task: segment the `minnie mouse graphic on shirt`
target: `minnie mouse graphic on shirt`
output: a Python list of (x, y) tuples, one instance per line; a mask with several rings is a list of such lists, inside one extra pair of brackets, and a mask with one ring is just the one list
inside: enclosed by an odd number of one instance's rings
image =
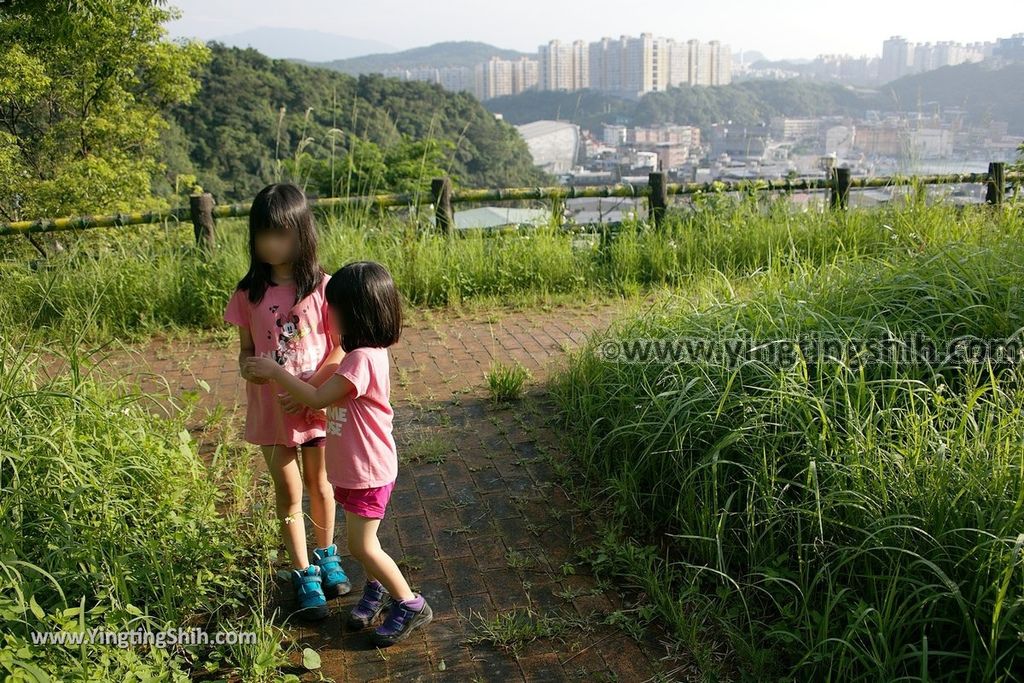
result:
[[(277, 338), (277, 347), (272, 353), (272, 358), (280, 365), (285, 365), (296, 353), (299, 340), (311, 332), (309, 327), (299, 327), (300, 317), (290, 310), (284, 317), (277, 315), (280, 306), (275, 305), (269, 307), (270, 312), (276, 316)], [(268, 330), (267, 339), (273, 341), (272, 333)]]

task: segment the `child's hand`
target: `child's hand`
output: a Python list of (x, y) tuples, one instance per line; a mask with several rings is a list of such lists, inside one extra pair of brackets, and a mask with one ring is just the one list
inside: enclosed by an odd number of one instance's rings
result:
[(285, 413), (290, 414), (297, 414), (306, 410), (306, 406), (296, 401), (290, 394), (283, 393), (277, 395), (280, 404)]
[(284, 371), (282, 367), (275, 361), (266, 357), (250, 357), (244, 361), (243, 369), (249, 375), (253, 377), (265, 380), (272, 380), (280, 373)]
[(246, 369), (245, 361), (241, 361), (239, 367), (240, 375), (245, 381), (260, 385), (269, 383), (268, 379), (253, 376)]

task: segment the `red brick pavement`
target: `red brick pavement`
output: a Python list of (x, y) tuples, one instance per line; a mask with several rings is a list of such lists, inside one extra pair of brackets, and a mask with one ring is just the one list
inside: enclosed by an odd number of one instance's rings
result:
[[(463, 316), (448, 312), (419, 314), (406, 328), (401, 341), (392, 350), (392, 388), (401, 461), (399, 479), (380, 535), (383, 546), (402, 564), (412, 583), (432, 604), (436, 621), (405, 643), (383, 651), (371, 647), (366, 633), (345, 633), (341, 623), (358, 596), (350, 595), (334, 600), (328, 621), (293, 631), (298, 642), (321, 652), (324, 675), (340, 681), (403, 680), (474, 681), (649, 680), (660, 670), (656, 649), (600, 623), (602, 616), (623, 606), (620, 597), (573, 564), (574, 549), (593, 540), (593, 528), (558, 484), (551, 462), (561, 460), (555, 427), (546, 421), (553, 408), (538, 385), (567, 348), (578, 346), (591, 331), (607, 326), (623, 310), (621, 305), (610, 305)], [(139, 379), (147, 390), (162, 389), (172, 395), (199, 388), (203, 407), (244, 411), (244, 390), (237, 373), (235, 340), (221, 335), (155, 340), (144, 346), (113, 352), (102, 362), (107, 371)], [(528, 608), (538, 614), (559, 616), (570, 626), (560, 638), (537, 639), (514, 654), (470, 639), (481, 634), (480, 621)], [(522, 363), (533, 375), (532, 387), (524, 400), (511, 407), (497, 407), (488, 402), (483, 377), (494, 361)], [(363, 585), (362, 570), (343, 553), (344, 565), (355, 587)], [(201, 381), (209, 385), (209, 394), (200, 390)]]

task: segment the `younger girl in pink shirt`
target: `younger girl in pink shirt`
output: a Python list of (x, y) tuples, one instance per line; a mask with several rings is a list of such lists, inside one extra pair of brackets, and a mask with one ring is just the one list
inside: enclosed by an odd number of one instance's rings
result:
[(402, 322), (401, 302), (391, 276), (382, 265), (371, 262), (350, 263), (333, 275), (325, 290), (333, 323), (346, 353), (334, 374), (317, 388), (269, 359), (252, 357), (243, 364), (247, 374), (277, 382), (298, 402), (315, 409), (327, 407), (328, 420), (326, 449), (327, 475), (333, 486), (335, 499), (345, 511), (349, 551), (364, 567), (367, 578), (362, 597), (348, 619), (352, 628), (368, 627), (387, 606), (388, 616), (374, 632), (373, 641), (383, 647), (406, 639), (412, 630), (431, 621), (432, 612), (422, 595), (413, 593), (394, 560), (381, 547), (376, 534), (397, 477), (397, 454), (392, 432), (393, 413), (389, 399), (390, 390), (388, 348), (399, 340)]
[[(344, 352), (330, 329), (325, 291), (329, 279), (317, 260), (317, 238), (313, 215), (301, 190), (292, 184), (272, 184), (255, 196), (249, 217), (250, 266), (230, 300), (223, 318), (239, 328), (241, 376), (246, 380), (247, 408), (245, 440), (261, 447), (275, 490), (277, 513), (282, 523), (282, 537), (293, 566), (292, 578), (297, 594), (297, 616), (318, 620), (328, 616), (327, 599), (351, 590), (333, 540), (335, 509), (324, 463), (325, 419), (322, 413), (292, 404), (276, 385), (246, 371), (244, 361), (255, 355), (318, 386), (334, 372)], [(311, 564), (307, 553), (305, 525), (301, 507), (303, 480), (308, 493), (317, 543)], [(302, 459), (301, 475), (298, 463), (298, 449)]]

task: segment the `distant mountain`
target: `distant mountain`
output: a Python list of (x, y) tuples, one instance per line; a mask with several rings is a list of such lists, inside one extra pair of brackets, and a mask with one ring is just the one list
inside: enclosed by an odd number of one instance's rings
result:
[(380, 73), (388, 69), (424, 66), (431, 67), (470, 67), (496, 56), (508, 59), (515, 59), (525, 56), (535, 57), (535, 55), (497, 47), (485, 43), (468, 41), (444, 42), (403, 51), (384, 54), (373, 54), (347, 59), (338, 59), (321, 63), (315, 65), (354, 75), (373, 73)]
[(930, 72), (902, 78), (880, 88), (882, 99), (889, 107), (899, 110), (933, 112), (937, 107), (965, 109), (971, 122), (978, 123), (991, 119), (1009, 122), (1010, 133), (1024, 134), (1024, 62), (996, 68), (989, 61), (941, 68)]
[(790, 59), (770, 60), (764, 58), (757, 60), (748, 60), (748, 64), (755, 69), (775, 69), (799, 71), (801, 67), (810, 64), (812, 60), (802, 59)]
[(764, 54), (755, 50), (745, 50), (733, 53), (733, 62), (736, 64), (753, 64), (753, 63), (767, 60)]
[(228, 46), (242, 48), (251, 47), (273, 58), (284, 58), (315, 62), (344, 59), (372, 53), (393, 52), (396, 48), (380, 41), (370, 40), (311, 30), (284, 28), (261, 27), (213, 39)]

